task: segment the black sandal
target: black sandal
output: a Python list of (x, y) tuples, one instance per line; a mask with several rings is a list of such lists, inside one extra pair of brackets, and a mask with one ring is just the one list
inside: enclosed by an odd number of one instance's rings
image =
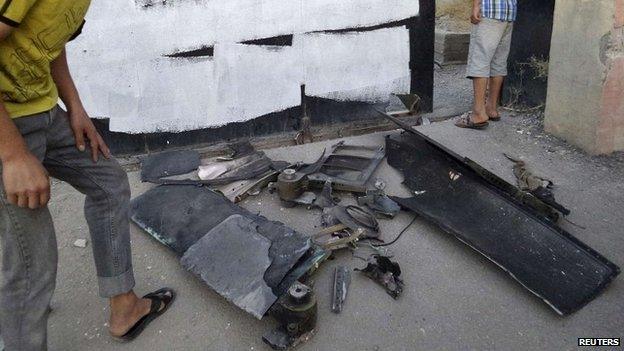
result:
[(490, 125), (489, 124), (486, 120), (486, 122), (477, 123), (473, 122), (471, 118), (472, 114), (470, 113), (464, 113), (455, 123), (456, 126), (461, 128), (476, 129), (481, 130), (486, 128)]
[(123, 342), (130, 342), (140, 335), (145, 328), (155, 319), (165, 313), (175, 299), (176, 295), (175, 290), (168, 288), (164, 288), (148, 294), (143, 297), (144, 298), (151, 299), (152, 301), (150, 310), (148, 314), (144, 316), (138, 321), (123, 335), (119, 337), (113, 337), (116, 341)]

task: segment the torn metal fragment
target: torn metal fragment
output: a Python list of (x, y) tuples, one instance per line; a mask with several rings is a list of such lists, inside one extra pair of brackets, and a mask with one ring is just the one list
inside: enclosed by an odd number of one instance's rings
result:
[(317, 198), (314, 203), (314, 205), (322, 209), (330, 207), (336, 206), (337, 202), (333, 195), (332, 183), (329, 179), (325, 184), (321, 193)]
[(317, 198), (315, 193), (311, 192), (304, 192), (302, 195), (292, 201), (293, 203), (306, 206), (312, 206), (315, 202), (316, 198)]
[(420, 104), (421, 99), (418, 95), (414, 94), (395, 94), (400, 100), (404, 105), (410, 113), (414, 113), (418, 112), (419, 102)]
[[(362, 238), (364, 233), (364, 229), (360, 228), (354, 231), (338, 231), (332, 234), (327, 240), (323, 241), (318, 239), (325, 233), (321, 232), (317, 233), (315, 243), (320, 246), (324, 249), (328, 251), (333, 251), (353, 246)], [(341, 228), (345, 228), (345, 225), (337, 225), (326, 229), (331, 232), (331, 230)]]
[(187, 250), (181, 259), (182, 266), (199, 277), (205, 283), (227, 300), (260, 319), (277, 299), (277, 297), (264, 279), (265, 272), (273, 262), (269, 254), (272, 242), (257, 232), (257, 224), (251, 219), (238, 215), (232, 215), (214, 228), (195, 243)]
[(353, 231), (361, 230), (363, 233), (361, 238), (374, 239), (379, 240), (380, 235), (379, 230), (379, 224), (374, 214), (371, 213), (361, 207), (353, 205), (347, 206), (336, 206), (324, 209), (321, 219), (324, 226), (332, 226), (338, 224), (343, 224)]
[(356, 271), (360, 271), (368, 277), (383, 286), (389, 295), (396, 299), (403, 293), (404, 283), (401, 277), (401, 270), (399, 264), (390, 260), (388, 257), (379, 255), (373, 255), (374, 262), (368, 262), (367, 266), (363, 269), (355, 269)]
[(269, 183), (276, 181), (279, 173), (278, 171), (269, 170), (266, 174), (262, 176), (257, 180), (253, 180), (229, 196), (226, 195), (230, 200), (236, 203), (241, 202), (249, 196), (258, 196), (262, 189), (267, 187)]
[(379, 216), (387, 218), (394, 218), (400, 210), (400, 206), (396, 202), (389, 198), (386, 194), (381, 191), (375, 190), (367, 191), (366, 195), (358, 198), (358, 204), (361, 206), (366, 206)]
[(183, 150), (181, 151), (169, 151), (150, 155), (142, 158), (141, 161), (141, 181), (146, 182), (160, 179), (166, 177), (185, 174), (196, 170), (200, 164), (200, 156), (198, 152), (193, 150)]
[(215, 179), (222, 176), (229, 176), (233, 175), (227, 173), (267, 157), (261, 152), (254, 152), (241, 157), (227, 161), (210, 162), (212, 163), (200, 165), (198, 175), (201, 180), (208, 180)]
[(517, 196), (518, 188), (491, 174), (471, 160), (458, 156), (410, 127), (407, 134), (393, 135), (386, 139), (389, 165), (404, 173), (404, 184), (418, 195), (405, 199), (390, 197), (401, 205), (437, 225), (486, 257), (507, 272), (523, 286), (543, 300), (557, 312), (563, 315), (576, 311), (595, 298), (621, 272), (619, 267), (561, 228), (544, 212), (537, 209), (531, 201), (540, 201), (531, 196), (532, 200)]
[(367, 183), (385, 156), (384, 148), (371, 146), (347, 145), (342, 141), (332, 146), (332, 153), (328, 155), (324, 152), (320, 159), (313, 164), (304, 167), (299, 171), (307, 175), (311, 186), (318, 188), (322, 188), (327, 181), (331, 181), (335, 190), (358, 192), (364, 193), (366, 191)]
[(336, 313), (340, 313), (346, 300), (347, 295), (348, 291), (351, 281), (351, 272), (347, 267), (343, 266), (339, 266), (335, 268), (334, 275), (332, 301), (332, 312)]

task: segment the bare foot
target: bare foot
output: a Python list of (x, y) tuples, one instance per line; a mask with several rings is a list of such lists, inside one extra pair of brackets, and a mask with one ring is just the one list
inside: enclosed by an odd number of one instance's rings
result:
[(111, 312), (109, 330), (110, 334), (115, 337), (119, 337), (122, 336), (130, 330), (139, 320), (150, 312), (152, 300), (148, 299), (139, 299), (133, 291), (132, 291), (128, 293), (116, 296), (110, 299)]
[(486, 113), (489, 119), (493, 119), (495, 120), (500, 119), (500, 115), (497, 108), (495, 107), (487, 107), (486, 109)]
[(480, 112), (478, 112), (474, 110), (473, 111), (470, 118), (472, 122), (477, 124), (485, 122), (487, 122), (489, 118), (487, 113), (484, 112), (486, 111)]

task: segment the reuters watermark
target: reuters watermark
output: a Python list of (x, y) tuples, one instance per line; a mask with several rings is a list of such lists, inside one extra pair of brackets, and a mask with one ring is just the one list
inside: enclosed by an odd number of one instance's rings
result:
[(611, 346), (621, 346), (621, 338), (578, 338), (578, 347), (586, 346), (590, 347)]

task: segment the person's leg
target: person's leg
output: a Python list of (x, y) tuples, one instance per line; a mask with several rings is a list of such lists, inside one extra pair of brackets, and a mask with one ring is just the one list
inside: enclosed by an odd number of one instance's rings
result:
[(488, 78), (479, 77), (475, 77), (473, 80), (473, 86), (474, 98), (472, 114), (472, 121), (475, 123), (480, 123), (488, 121), (488, 116), (486, 112), (486, 96), (488, 84)]
[(111, 307), (110, 332), (116, 336), (124, 333), (138, 320), (149, 312), (151, 300), (139, 299), (132, 291), (135, 283), (132, 266), (129, 231), (129, 208), (130, 192), (127, 175), (115, 160), (101, 157), (97, 163), (93, 162), (90, 152), (80, 152), (75, 145), (75, 141), (66, 112), (57, 107), (53, 110), (52, 121), (49, 131), (50, 139), (44, 165), (53, 177), (66, 181), (86, 196), (85, 205), (85, 215), (91, 235), (93, 253), (98, 277), (99, 293), (101, 297), (109, 298)]
[(507, 68), (513, 30), (513, 23), (507, 22), (503, 22), (504, 30), (498, 46), (492, 59), (490, 85), (487, 103), (486, 106), (487, 114), (493, 118), (500, 118), (498, 107), (500, 103), (500, 98), (505, 77), (507, 76), (508, 72)]
[(504, 76), (494, 76), (489, 79), (489, 83), (487, 99), (487, 103), (485, 104), (485, 108), (487, 115), (491, 119), (499, 119), (500, 115), (498, 111), (498, 107), (500, 103), (500, 96), (502, 91), (502, 87), (504, 82)]
[[(2, 272), (0, 292), (0, 323), (6, 350), (35, 351), (47, 350), (47, 322), (50, 309), (50, 302), (54, 291), (57, 268), (57, 244), (52, 219), (47, 207), (34, 210), (21, 208), (8, 203), (1, 178), (2, 170), (0, 164), (0, 235), (2, 251)], [(22, 117), (15, 122), (33, 154), (42, 160), (46, 150), (46, 140), (45, 129), (49, 121), (49, 114), (41, 114), (36, 116)]]
[(473, 78), (474, 99), (472, 115), (472, 121), (476, 123), (488, 121), (488, 116), (486, 110), (486, 97), (488, 81), (492, 75), (491, 68), (493, 58), (499, 45), (500, 41), (504, 34), (504, 27), (502, 22), (485, 18), (478, 24), (473, 25), (471, 35), (467, 68), (466, 74), (468, 78)]

